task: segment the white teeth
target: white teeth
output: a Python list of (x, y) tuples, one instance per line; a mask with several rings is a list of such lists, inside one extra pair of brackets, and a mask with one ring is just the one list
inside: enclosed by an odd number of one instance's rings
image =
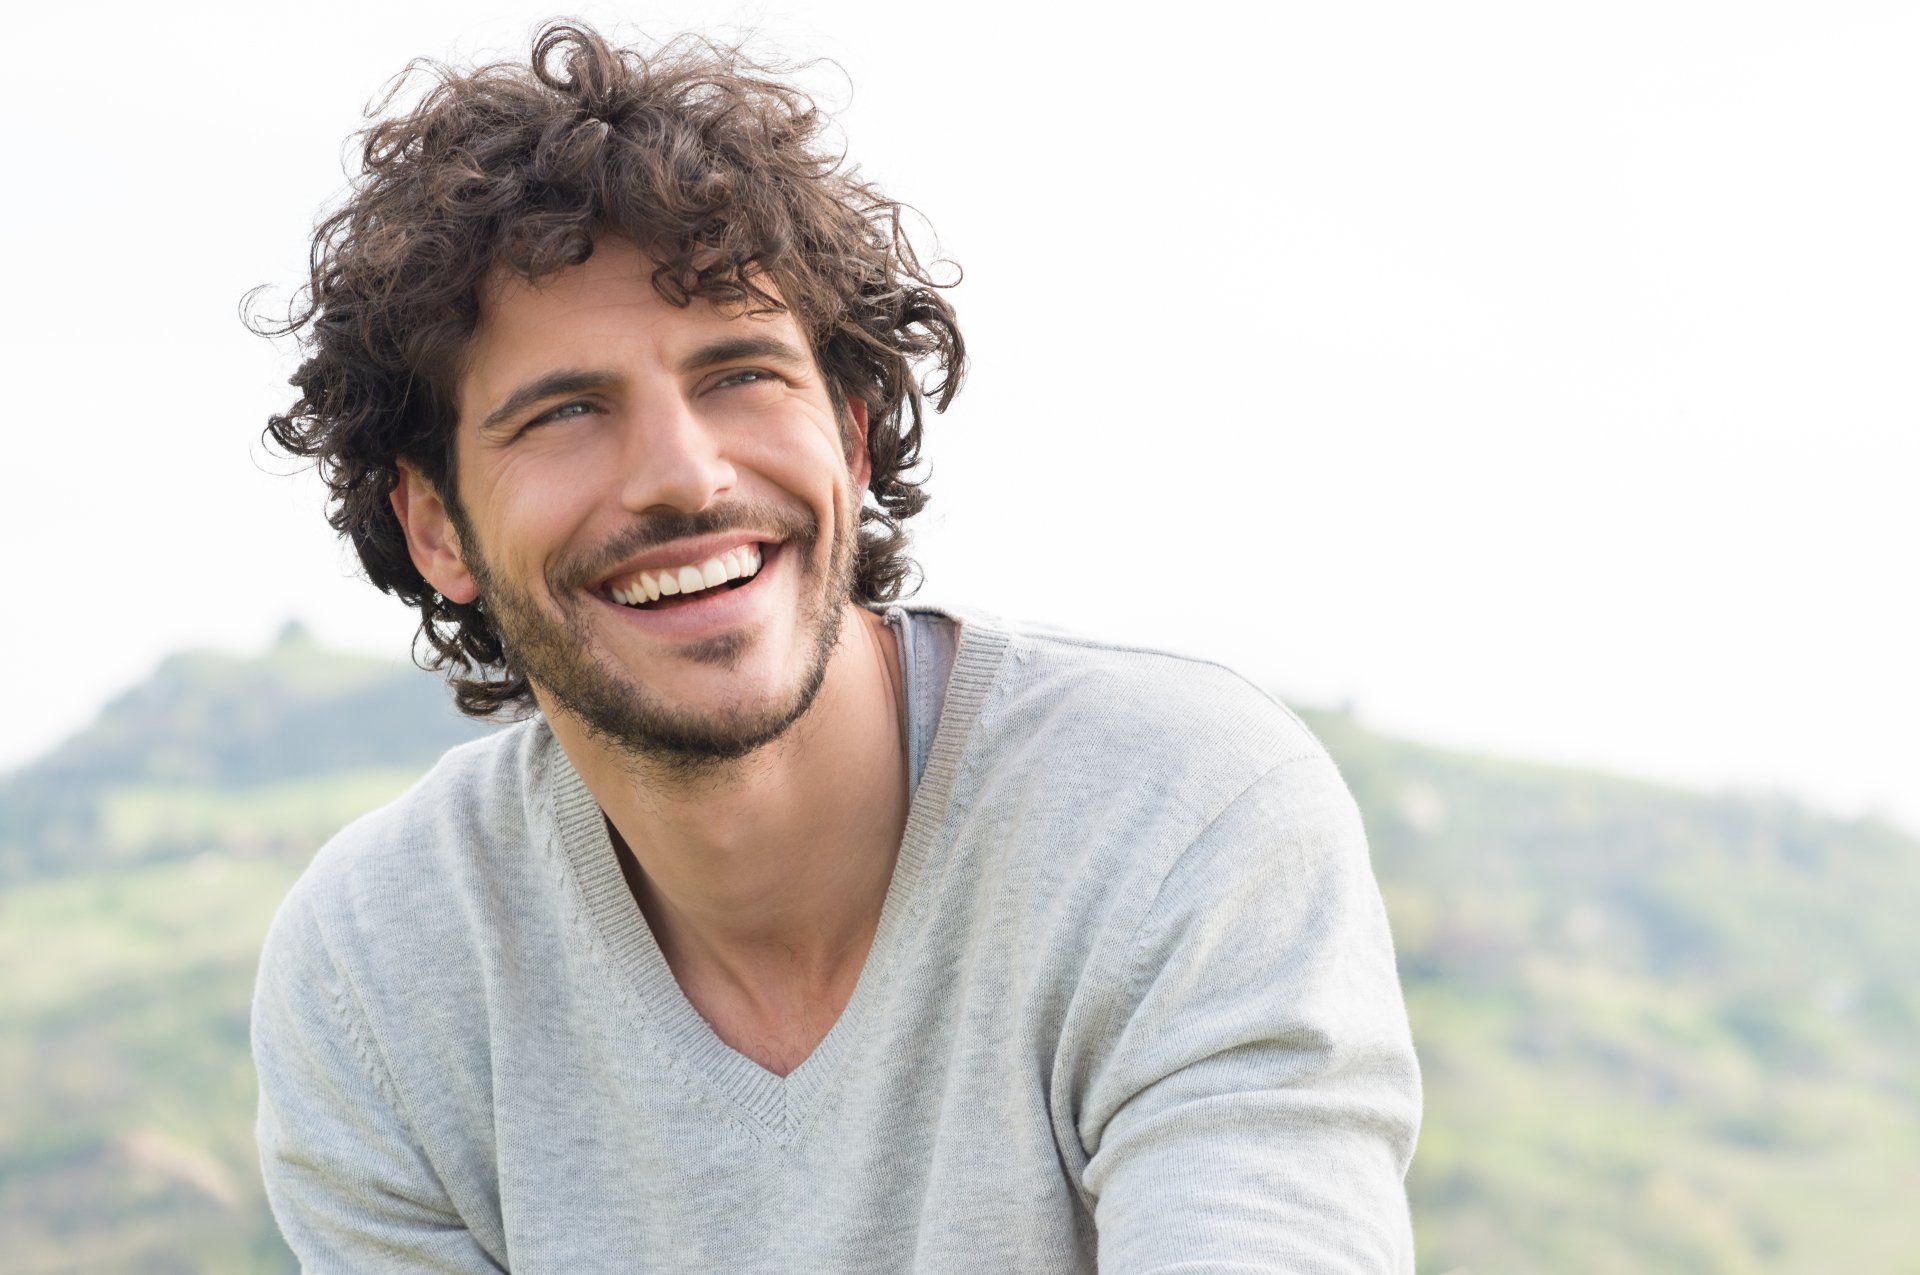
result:
[(715, 587), (732, 580), (749, 578), (757, 574), (764, 564), (758, 544), (750, 544), (731, 549), (700, 564), (639, 573), (627, 586), (608, 590), (613, 599), (623, 605), (635, 606), (667, 596), (690, 594)]

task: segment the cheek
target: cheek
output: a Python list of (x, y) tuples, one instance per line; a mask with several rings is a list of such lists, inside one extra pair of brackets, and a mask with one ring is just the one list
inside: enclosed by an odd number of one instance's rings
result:
[(512, 474), (497, 475), (488, 492), (490, 516), (479, 532), (493, 566), (523, 578), (540, 572), (564, 551), (592, 506), (575, 473), (572, 480), (533, 464), (516, 466)]
[(848, 467), (837, 434), (809, 431), (803, 434), (788, 433), (784, 438), (770, 437), (746, 442), (733, 453), (735, 462), (816, 507), (823, 503), (840, 504), (840, 492), (850, 484)]

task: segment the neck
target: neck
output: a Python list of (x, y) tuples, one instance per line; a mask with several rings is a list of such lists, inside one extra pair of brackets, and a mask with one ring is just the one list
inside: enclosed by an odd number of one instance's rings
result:
[(856, 977), (878, 921), (905, 825), (908, 797), (899, 652), (890, 626), (866, 609), (851, 605), (822, 685), (809, 710), (784, 734), (746, 757), (692, 774), (670, 768), (638, 768), (562, 715), (548, 715), (556, 736), (605, 813), (617, 842), (630, 852), (629, 881), (663, 952), (678, 976), (717, 981), (754, 1000), (829, 989)]

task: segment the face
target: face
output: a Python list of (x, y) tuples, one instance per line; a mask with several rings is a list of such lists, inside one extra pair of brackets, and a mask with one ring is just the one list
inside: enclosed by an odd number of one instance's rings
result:
[(823, 680), (850, 597), (861, 495), (867, 479), (864, 403), (838, 418), (803, 335), (790, 315), (732, 315), (698, 299), (684, 310), (660, 299), (648, 280), (655, 263), (626, 241), (604, 239), (589, 260), (532, 286), (508, 275), (488, 290), (457, 393), (456, 481), (459, 518), (416, 473), (407, 472), (393, 500), (423, 576), (457, 603), (478, 599), (550, 718), (558, 709), (619, 753), (659, 761), (700, 762), (741, 756), (776, 737), (805, 712)]

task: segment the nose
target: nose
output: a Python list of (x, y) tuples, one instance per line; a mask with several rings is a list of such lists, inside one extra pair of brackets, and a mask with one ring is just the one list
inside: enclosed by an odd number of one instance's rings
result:
[(737, 474), (727, 459), (719, 436), (678, 393), (663, 393), (636, 405), (621, 459), (623, 470), (622, 505), (635, 514), (664, 509), (687, 513), (700, 512), (735, 485)]

